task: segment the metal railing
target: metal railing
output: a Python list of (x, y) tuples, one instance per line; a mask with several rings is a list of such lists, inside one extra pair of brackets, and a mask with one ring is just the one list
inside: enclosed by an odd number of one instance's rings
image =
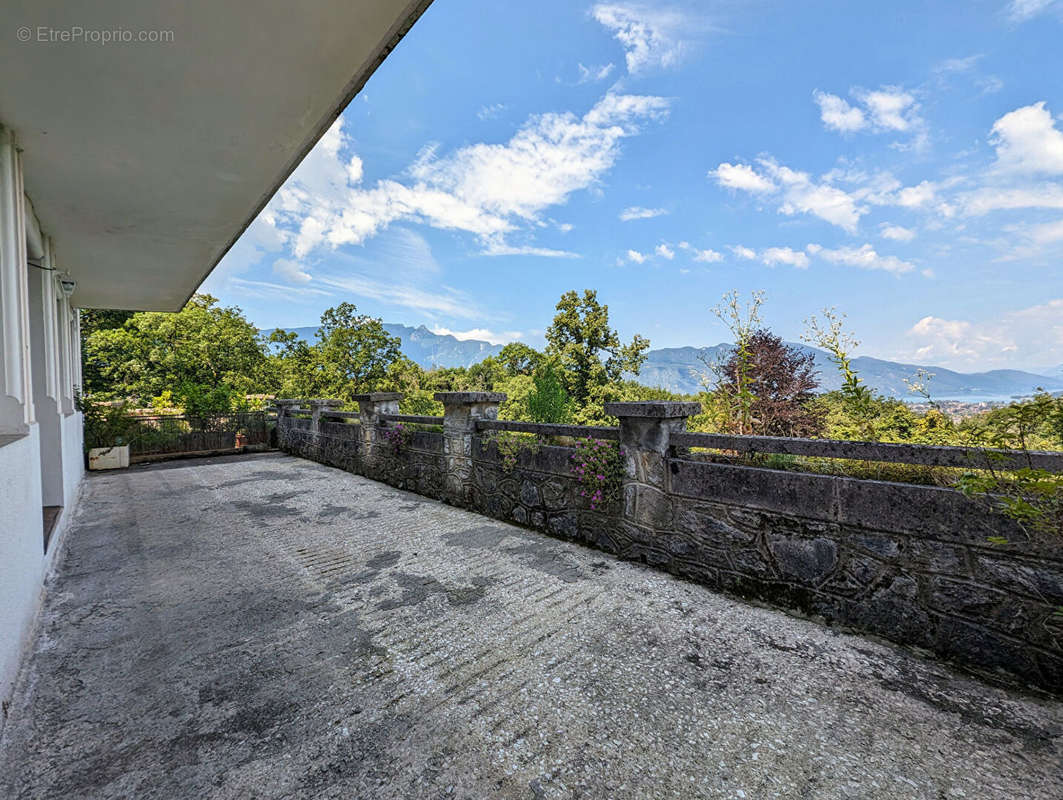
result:
[(124, 438), (130, 449), (130, 456), (139, 456), (234, 449), (238, 446), (269, 446), (275, 421), (270, 413), (263, 411), (198, 416), (184, 415), (159, 415), (131, 417)]

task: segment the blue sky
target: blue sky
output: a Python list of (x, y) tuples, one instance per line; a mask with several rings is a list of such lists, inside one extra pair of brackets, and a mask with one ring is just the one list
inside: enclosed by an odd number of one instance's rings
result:
[(709, 310), (727, 290), (766, 290), (765, 322), (786, 339), (797, 340), (805, 318), (828, 305), (846, 313), (864, 354), (966, 370), (1063, 365), (1063, 14), (1063, 0), (977, 0), (949, 3), (579, 3), (544, 0), (533, 4), (436, 0), (202, 287), (264, 327), (314, 325), (323, 309), (346, 299), (373, 316), (466, 337), (540, 344), (560, 293), (595, 287), (623, 336), (643, 333), (655, 347), (716, 344), (727, 334)]

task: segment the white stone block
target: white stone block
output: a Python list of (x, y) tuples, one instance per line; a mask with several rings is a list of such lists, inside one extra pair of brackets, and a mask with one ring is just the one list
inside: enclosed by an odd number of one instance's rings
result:
[(100, 448), (92, 448), (89, 452), (89, 470), (101, 470), (127, 468), (129, 464), (129, 445)]

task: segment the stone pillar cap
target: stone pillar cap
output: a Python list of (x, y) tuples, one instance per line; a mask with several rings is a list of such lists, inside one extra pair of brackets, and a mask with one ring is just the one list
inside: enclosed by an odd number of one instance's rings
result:
[(666, 419), (683, 418), (703, 412), (699, 402), (650, 401), (648, 402), (608, 402), (604, 404), (604, 412), (609, 415), (619, 417), (633, 417)]
[(342, 405), (343, 401), (337, 399), (321, 398), (312, 398), (307, 401), (311, 407), (337, 407)]
[(435, 400), (446, 404), (466, 404), (489, 403), (500, 403), (506, 400), (507, 396), (505, 393), (495, 392), (436, 392), (433, 396)]
[(370, 392), (372, 393), (357, 394), (352, 397), (353, 400), (359, 402), (380, 402), (396, 400), (401, 400), (404, 394), (400, 392)]

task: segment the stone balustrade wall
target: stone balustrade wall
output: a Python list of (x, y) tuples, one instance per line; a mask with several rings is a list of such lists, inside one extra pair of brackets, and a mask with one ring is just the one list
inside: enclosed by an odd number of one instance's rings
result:
[[(543, 445), (519, 451), (515, 464), (507, 468), (488, 427), (528, 430), (529, 425), (494, 422), (501, 396), (484, 393), (443, 393), (442, 433), (408, 429), (402, 438), (386, 433), (404, 420), (397, 412), (398, 395), (364, 395), (358, 421), (335, 418), (329, 408), (319, 405), (318, 413), (282, 408), (277, 418), (280, 449), (568, 540), (578, 541), (736, 595), (762, 601), (842, 627), (925, 649), (993, 679), (1027, 683), (1055, 693), (1063, 692), (1063, 533), (1035, 535), (951, 489), (704, 462), (690, 459), (673, 441), (690, 446), (683, 420), (697, 409), (682, 403), (610, 403), (606, 411), (620, 419), (620, 429), (606, 429), (626, 452), (621, 501), (591, 511), (572, 472), (574, 448)], [(595, 428), (566, 428), (567, 435), (595, 436)]]

